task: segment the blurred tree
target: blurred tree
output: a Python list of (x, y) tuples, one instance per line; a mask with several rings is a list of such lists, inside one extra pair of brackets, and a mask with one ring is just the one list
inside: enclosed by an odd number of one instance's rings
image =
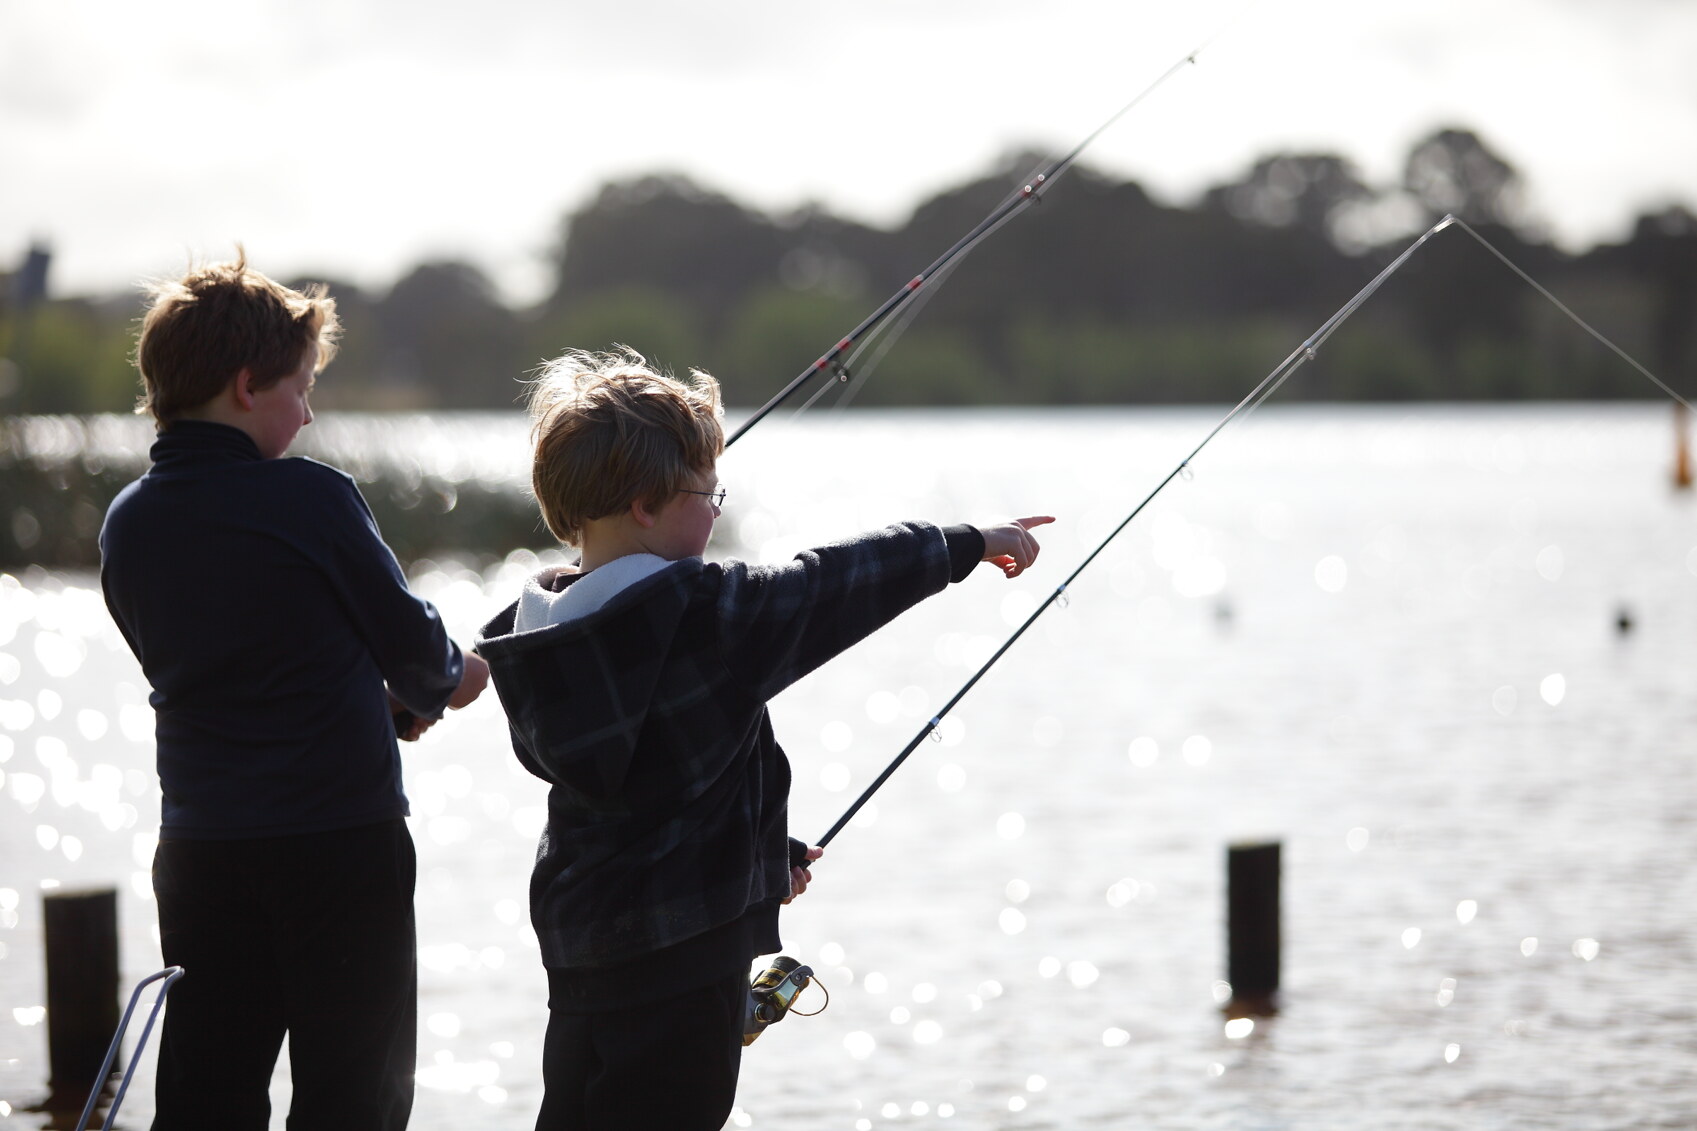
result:
[[(1077, 313), (1082, 309), (1122, 316), (1147, 307), (1165, 289), (1140, 269), (1149, 243), (1159, 242), (1169, 218), (1137, 184), (1113, 182), (1085, 167), (1077, 166), (1046, 190), (1036, 207), (1027, 207), (957, 263), (927, 310), (926, 318), (955, 325), (996, 344), (1015, 315), (1028, 310)], [(991, 174), (921, 202), (897, 236), (914, 258), (907, 275), (933, 260), (1015, 194), (1030, 174), (1048, 161), (1029, 152), (1005, 156)]]
[[(1520, 173), (1470, 131), (1449, 126), (1411, 145), (1400, 181), (1374, 190), (1347, 159), (1327, 153), (1270, 153), (1187, 208), (1157, 202), (1139, 185), (1078, 165), (927, 292), (922, 313), (854, 403), (1073, 403), (1234, 398), (1442, 213), (1453, 212), (1629, 351), (1679, 382), (1697, 363), (1697, 217), (1680, 205), (1642, 215), (1627, 241), (1570, 258), (1548, 243), (1528, 216)], [(412, 268), (381, 296), (331, 282), (346, 333), (320, 403), (338, 407), (511, 406), (522, 374), (568, 347), (602, 349), (624, 342), (673, 371), (699, 366), (723, 378), (731, 404), (760, 404), (1006, 199), (1048, 160), (1028, 153), (1008, 155), (984, 175), (926, 198), (894, 231), (842, 219), (814, 202), (771, 218), (673, 173), (616, 181), (559, 223), (551, 297), (522, 315), (505, 306), (482, 271), (468, 262), (433, 260)], [(1484, 249), (1458, 234), (1425, 245), (1286, 395), (1328, 397), (1645, 396), (1644, 382), (1605, 351), (1575, 347), (1576, 329)], [(127, 410), (138, 389), (128, 358), (138, 304), (131, 295), (111, 302), (39, 301), (21, 365), (15, 289), (0, 276), (0, 359), (0, 411)]]
[(1026, 399), (1006, 387), (984, 355), (982, 343), (972, 336), (945, 326), (933, 325), (913, 328), (885, 357), (876, 376), (862, 386), (853, 403), (868, 406), (944, 406), (1010, 403)]
[[(1484, 346), (1485, 341), (1523, 339), (1533, 296), (1527, 285), (1471, 239), (1445, 239), (1428, 244), (1407, 266), (1395, 292), (1402, 295), (1403, 311), (1397, 314), (1418, 340), (1432, 347), (1437, 363), (1448, 368), (1443, 384), (1464, 396), (1492, 394), (1517, 386), (1516, 380), (1488, 375), (1480, 358), (1498, 355)], [(1465, 221), (1509, 259), (1534, 276), (1548, 277), (1561, 266), (1562, 256), (1554, 247), (1533, 241), (1520, 174), (1508, 162), (1489, 150), (1473, 131), (1451, 127), (1439, 130), (1413, 145), (1405, 163), (1403, 187), (1426, 212), (1428, 223), (1450, 213)], [(1401, 251), (1401, 242), (1378, 253), (1382, 259)]]
[(475, 266), (459, 261), (435, 261), (422, 264), (400, 279), (374, 309), (383, 347), (380, 375), (386, 382), (417, 383), (430, 390), (433, 403), (447, 407), (476, 407), (502, 402), (520, 371), (523, 339), (516, 318), (500, 301), (489, 279)]
[[(538, 312), (526, 329), (527, 357), (511, 376), (520, 377), (534, 370), (544, 361), (573, 348), (601, 353), (618, 345), (629, 346), (663, 369), (681, 373), (697, 367), (713, 371), (713, 357), (709, 355), (694, 312), (681, 299), (652, 287), (624, 286), (605, 290), (556, 307), (548, 307)], [(516, 385), (499, 403), (506, 404), (522, 394)]]
[(1144, 375), (1133, 371), (1132, 331), (1101, 318), (1085, 317), (1068, 320), (1034, 310), (1017, 314), (1008, 331), (1011, 371), (1010, 388), (1020, 401), (1071, 404), (1128, 402), (1149, 397), (1141, 388)]
[[(1121, 368), (1095, 350), (1086, 358), (1073, 348), (1060, 351), (1068, 360), (1058, 368), (1039, 364), (1050, 352), (1051, 334), (1040, 327), (1079, 326), (1094, 319), (1111, 324), (1144, 324), (1197, 313), (1217, 306), (1224, 292), (1210, 254), (1195, 241), (1196, 218), (1183, 210), (1160, 207), (1136, 183), (1114, 181), (1082, 165), (1046, 189), (1039, 206), (1026, 208), (958, 264), (923, 314), (926, 326), (947, 327), (971, 338), (984, 368), (977, 382), (982, 392), (1001, 386), (1019, 401), (1073, 400)], [(1004, 158), (995, 173), (922, 203), (899, 234), (902, 242), (934, 258), (1012, 196), (1044, 159), (1025, 152)]]
[(371, 294), (352, 282), (321, 275), (307, 275), (286, 280), (285, 284), (298, 291), (316, 282), (324, 285), (335, 304), (342, 329), (335, 358), (314, 391), (314, 404), (327, 409), (354, 408), (419, 408), (428, 398), (424, 390), (414, 382), (383, 384), (383, 333)]
[(871, 302), (873, 285), (899, 279), (904, 266), (912, 272), (913, 265), (906, 262), (912, 250), (902, 247), (893, 233), (837, 217), (816, 203), (810, 203), (780, 218), (778, 225), (784, 251), (778, 265), (780, 283), (794, 290)]
[[(1280, 153), (1261, 157), (1241, 180), (1206, 191), (1196, 214), (1197, 244), (1211, 261), (1212, 289), (1220, 298), (1211, 304), (1192, 298), (1192, 309), (1212, 309), (1235, 320), (1288, 318), (1296, 341), (1364, 283), (1368, 275), (1357, 258), (1343, 253), (1339, 226), (1376, 197), (1352, 163), (1341, 156), (1321, 153)], [(1315, 390), (1330, 389), (1341, 395), (1347, 386), (1355, 396), (1367, 392), (1348, 380), (1311, 372), (1285, 395), (1308, 399), (1322, 394)], [(1282, 355), (1264, 358), (1268, 370)]]
[(593, 201), (564, 220), (553, 255), (556, 283), (547, 307), (555, 310), (600, 291), (638, 287), (651, 288), (680, 298), (711, 323), (723, 318), (754, 289), (777, 283), (785, 243), (773, 221), (701, 186), (683, 175), (649, 175), (605, 186)]
[(1652, 284), (1658, 293), (1653, 319), (1654, 364), (1661, 368), (1665, 379), (1679, 380), (1687, 390), (1697, 370), (1697, 215), (1683, 206), (1671, 205), (1659, 211), (1638, 217), (1631, 240), (1620, 250), (1620, 257), (1631, 272)]
[(1488, 225), (1524, 231), (1529, 225), (1524, 188), (1519, 172), (1504, 159), (1490, 150), (1474, 131), (1447, 126), (1413, 145), (1404, 165), (1403, 187), (1426, 209), (1431, 223), (1446, 214), (1453, 214), (1475, 226)]
[(1241, 181), (1208, 190), (1203, 199), (1203, 208), (1219, 208), (1247, 224), (1267, 228), (1292, 228), (1336, 243), (1335, 228), (1341, 212), (1370, 200), (1374, 195), (1352, 162), (1332, 154), (1277, 154), (1260, 159)]
[[(926, 319), (958, 325), (980, 334), (993, 331), (998, 313), (1007, 314), (1030, 302), (1065, 301), (1066, 296), (1049, 294), (1040, 279), (1033, 277), (1041, 268), (1040, 247), (1031, 240), (1030, 219), (1043, 211), (1039, 206), (1018, 217), (955, 262), (945, 279), (934, 279), (934, 296), (927, 299)], [(880, 291), (892, 291), (939, 257), (1017, 191), (1017, 181), (1043, 162), (1029, 153), (1005, 156), (995, 169), (985, 176), (922, 201), (897, 233), (897, 243), (909, 256), (894, 277), (886, 277)]]
[[(59, 413), (124, 412), (133, 408), (140, 393), (139, 378), (130, 360), (130, 317), (136, 313), (136, 301), (126, 298), (103, 302), (81, 299), (61, 299), (38, 304), (30, 314), (27, 348), (20, 351), (7, 375), (11, 392), (0, 408), (26, 414)], [(0, 357), (12, 356), (19, 320), (11, 319), (0, 334)]]
[(1233, 402), (1247, 392), (1288, 350), (1293, 334), (1290, 327), (1269, 320), (1234, 320), (1223, 327), (1215, 322), (1117, 323), (1094, 317), (1051, 321), (1039, 314), (1024, 318), (1013, 330), (1017, 371), (1009, 390), (1009, 401), (1076, 404)]
[[(720, 369), (713, 370), (722, 382), (727, 403), (752, 407), (762, 405), (820, 357), (865, 317), (864, 302), (825, 293), (770, 287), (751, 294), (728, 321), (716, 352)], [(820, 388), (820, 377), (796, 394), (795, 405), (799, 405)]]
[[(1561, 295), (1608, 337), (1674, 387), (1689, 391), (1697, 374), (1697, 216), (1681, 205), (1670, 205), (1637, 217), (1631, 235), (1624, 243), (1600, 245), (1574, 260), (1561, 283)], [(1595, 389), (1623, 386), (1622, 366), (1605, 350), (1588, 348), (1568, 351), (1561, 361), (1569, 368), (1586, 365), (1592, 370), (1582, 382), (1582, 395), (1595, 395)], [(1540, 328), (1540, 337), (1568, 334), (1560, 325)]]
[(1281, 395), (1321, 401), (1458, 399), (1460, 393), (1438, 387), (1437, 377), (1441, 369), (1421, 342), (1411, 340), (1398, 320), (1368, 317), (1372, 312), (1366, 309), (1346, 323), (1317, 355), (1313, 364), (1304, 368)]

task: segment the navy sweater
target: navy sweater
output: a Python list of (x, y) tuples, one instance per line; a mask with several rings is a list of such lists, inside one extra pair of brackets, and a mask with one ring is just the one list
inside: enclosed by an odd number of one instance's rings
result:
[(419, 717), (439, 717), (462, 674), (463, 658), (429, 603), (413, 595), (353, 481), (338, 470), (305, 458), (264, 459), (245, 432), (220, 424), (181, 420), (162, 433), (151, 450), (152, 468), (115, 498), (101, 532), (102, 584), (109, 609), (152, 685), (164, 837), (225, 839), (279, 836), (352, 827), (407, 815), (398, 751), (384, 684)]

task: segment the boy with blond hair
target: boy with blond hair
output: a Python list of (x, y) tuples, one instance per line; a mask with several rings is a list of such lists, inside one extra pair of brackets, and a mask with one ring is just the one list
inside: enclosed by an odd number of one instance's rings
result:
[(779, 950), (778, 910), (811, 879), (804, 865), (821, 854), (786, 835), (789, 765), (773, 734), (765, 703), (779, 691), (986, 559), (1016, 577), (1039, 552), (1029, 528), (1053, 520), (1030, 517), (980, 529), (903, 523), (799, 554), (787, 564), (709, 563), (702, 558), (725, 497), (715, 470), (724, 446), (718, 385), (701, 372), (687, 385), (657, 373), (633, 352), (603, 356), (572, 351), (548, 365), (533, 390), (533, 488), (551, 531), (582, 552), (578, 568), (539, 573), (479, 637), (524, 767), (551, 784), (547, 820), (531, 881), (531, 911), (549, 981), (550, 1019), (544, 1049), (545, 1094), (537, 1130), (646, 1127), (718, 1131), (733, 1108), (752, 959)]
[(415, 867), (396, 739), (415, 739), (445, 708), (469, 704), (487, 681), (486, 664), (454, 645), (431, 604), (412, 595), (352, 479), (321, 462), (281, 458), (312, 415), (308, 395), (332, 356), (339, 328), (333, 303), (318, 286), (297, 293), (247, 266), (244, 255), (153, 287), (136, 348), (147, 410), (159, 429), (149, 470), (114, 499), (101, 532), (102, 584), (109, 609), (151, 683), (163, 817), (153, 870), (164, 961), (186, 970), (170, 999), (158, 1059), (155, 1131), (267, 1128), (270, 1079), (284, 1035), (289, 1038), (293, 1088), (289, 1127), (367, 1131), (404, 1128), (411, 1110), (416, 1037), (416, 948), (412, 905)]

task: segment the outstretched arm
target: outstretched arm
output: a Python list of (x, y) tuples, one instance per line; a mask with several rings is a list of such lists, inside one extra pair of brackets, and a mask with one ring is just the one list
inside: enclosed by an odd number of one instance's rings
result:
[(790, 562), (767, 567), (732, 561), (725, 564), (716, 595), (726, 664), (751, 695), (764, 701), (967, 572), (974, 561), (991, 560), (1009, 576), (1016, 576), (1034, 561), (1039, 545), (1028, 529), (1053, 520), (1044, 516), (1012, 520), (981, 530), (967, 527), (974, 545), (961, 562), (952, 560), (951, 548), (961, 540), (926, 522), (904, 522), (800, 553)]

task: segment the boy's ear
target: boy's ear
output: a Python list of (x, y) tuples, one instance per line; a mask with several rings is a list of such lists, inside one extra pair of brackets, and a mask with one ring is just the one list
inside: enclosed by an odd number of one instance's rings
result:
[(656, 521), (655, 513), (657, 509), (650, 506), (647, 500), (637, 498), (630, 503), (630, 514), (632, 518), (641, 528), (652, 528)]
[(230, 391), (236, 403), (240, 408), (250, 411), (254, 408), (254, 391), (252, 387), (252, 373), (247, 367), (243, 367), (232, 380)]

